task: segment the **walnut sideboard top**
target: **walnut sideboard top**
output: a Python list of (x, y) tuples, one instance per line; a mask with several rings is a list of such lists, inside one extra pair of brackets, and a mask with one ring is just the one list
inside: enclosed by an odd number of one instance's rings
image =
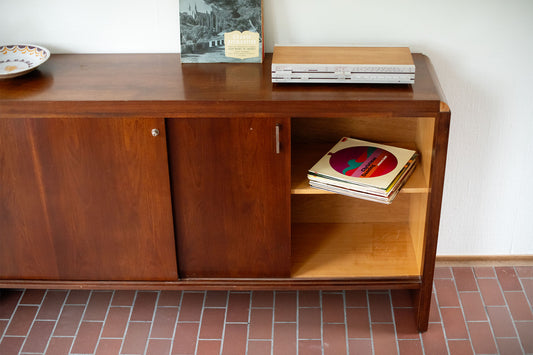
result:
[(369, 109), (376, 113), (375, 101), (380, 101), (380, 110), (409, 115), (409, 110), (419, 113), (439, 111), (444, 100), (429, 59), (421, 54), (414, 54), (416, 69), (416, 80), (414, 85), (350, 84), (271, 84), (271, 54), (267, 54), (263, 64), (180, 64), (179, 55), (173, 54), (56, 54), (34, 72), (17, 78), (0, 80), (0, 114), (5, 117), (9, 115), (31, 114), (43, 116), (75, 116), (81, 113), (85, 116), (92, 114), (107, 115), (130, 113), (153, 116), (161, 116), (181, 114), (188, 115), (204, 111), (233, 114), (257, 112), (268, 114), (317, 116), (324, 112), (331, 112), (333, 107), (340, 112), (363, 112)]

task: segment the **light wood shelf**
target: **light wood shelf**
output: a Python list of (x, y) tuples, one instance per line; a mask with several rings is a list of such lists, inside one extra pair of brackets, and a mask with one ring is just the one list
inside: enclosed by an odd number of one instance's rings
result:
[(292, 229), (292, 277), (297, 278), (420, 278), (420, 267), (416, 261), (415, 253), (408, 223), (294, 223)]

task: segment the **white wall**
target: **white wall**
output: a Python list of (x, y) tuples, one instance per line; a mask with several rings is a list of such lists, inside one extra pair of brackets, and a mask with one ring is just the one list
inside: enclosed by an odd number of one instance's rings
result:
[[(527, 0), (300, 0), (264, 0), (265, 36), (266, 50), (270, 52), (275, 44), (374, 45), (408, 45), (412, 51), (426, 53), (433, 62), (452, 111), (452, 120), (438, 254), (443, 255), (486, 255), (533, 254), (533, 54), (533, 0)], [(179, 52), (178, 0), (19, 0), (0, 2), (0, 43), (41, 43), (56, 53), (121, 52)]]

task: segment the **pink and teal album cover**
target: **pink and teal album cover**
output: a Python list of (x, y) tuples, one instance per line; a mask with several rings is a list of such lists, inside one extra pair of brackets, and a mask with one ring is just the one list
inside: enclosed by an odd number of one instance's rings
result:
[(328, 177), (347, 182), (374, 187), (381, 189), (387, 189), (407, 163), (416, 153), (412, 150), (390, 146), (344, 137), (325, 155), (309, 170), (310, 174), (324, 177)]

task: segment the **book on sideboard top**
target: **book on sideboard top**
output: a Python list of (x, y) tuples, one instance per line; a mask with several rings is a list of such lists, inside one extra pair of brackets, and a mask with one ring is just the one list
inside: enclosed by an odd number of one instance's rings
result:
[(242, 0), (236, 1), (214, 0), (179, 0), (181, 59), (181, 63), (218, 63), (222, 62), (239, 63), (261, 63), (264, 55), (263, 44), (263, 29), (262, 0)]

